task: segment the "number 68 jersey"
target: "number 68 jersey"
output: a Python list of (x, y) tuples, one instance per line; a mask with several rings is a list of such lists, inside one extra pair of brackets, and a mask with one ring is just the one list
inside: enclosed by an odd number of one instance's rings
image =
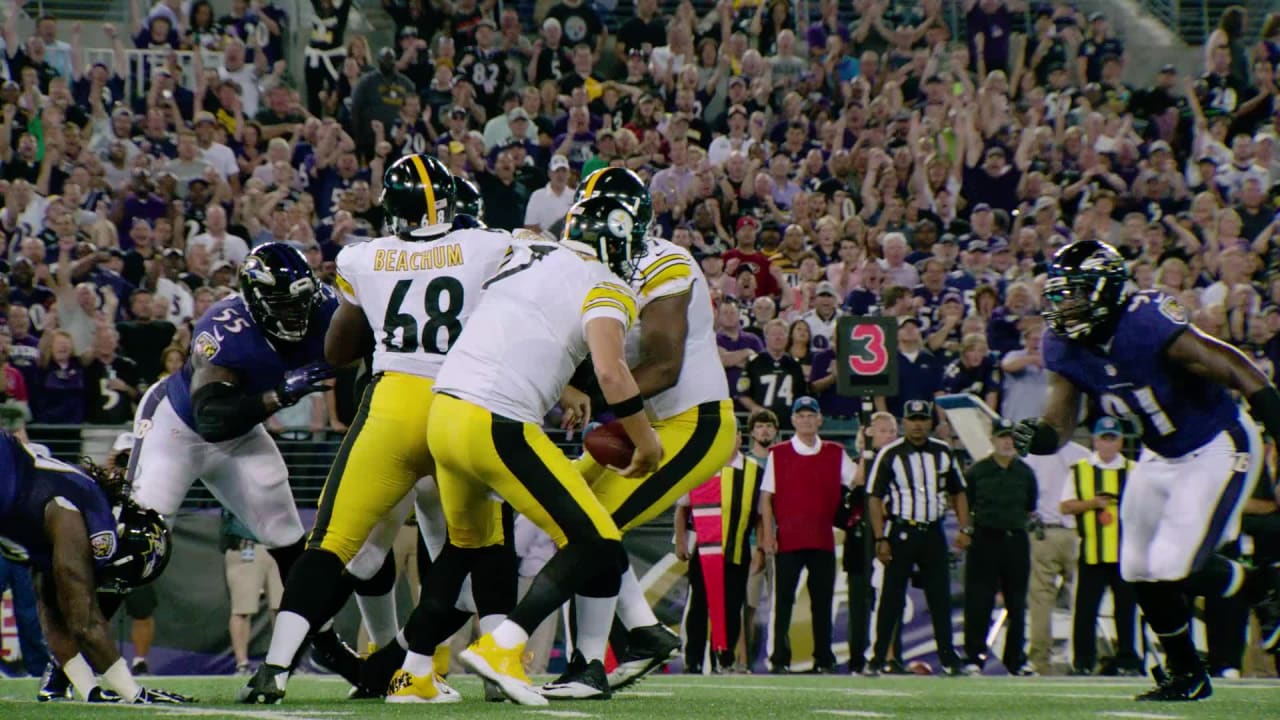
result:
[(372, 330), (375, 344), (372, 372), (394, 371), (434, 379), (449, 349), (457, 341), (467, 320), (479, 302), (483, 284), (495, 272), (512, 247), (512, 236), (504, 231), (488, 229), (456, 230), (436, 239), (406, 240), (398, 236), (387, 236), (346, 246), (338, 253), (336, 285), (343, 299), (363, 309)]
[(1191, 453), (1237, 422), (1238, 408), (1224, 387), (1204, 380), (1166, 361), (1165, 351), (1176, 338), (1190, 327), (1185, 311), (1174, 298), (1153, 290), (1134, 294), (1122, 312), (1109, 347), (1095, 348), (1054, 335), (1050, 330), (1045, 333), (1042, 352), (1047, 369), (1068, 379), (1079, 390), (1097, 399), (1104, 413), (1119, 417), (1133, 416), (1142, 420), (1142, 444), (1164, 458), (1178, 458)]

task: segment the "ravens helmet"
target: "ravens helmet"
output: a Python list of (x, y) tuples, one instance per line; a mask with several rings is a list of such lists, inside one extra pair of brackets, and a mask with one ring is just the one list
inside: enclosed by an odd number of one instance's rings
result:
[(402, 157), (385, 170), (383, 181), (383, 187), (379, 202), (387, 216), (392, 231), (397, 233), (408, 231), (417, 237), (442, 234), (450, 230), (455, 212), (455, 182), (452, 174), (443, 163), (433, 156), (415, 154)]
[(1104, 343), (1114, 329), (1124, 302), (1127, 271), (1123, 257), (1113, 246), (1096, 240), (1082, 240), (1067, 245), (1054, 254), (1049, 267), (1043, 295), (1049, 306), (1044, 315), (1053, 333), (1068, 339)]
[(577, 243), (587, 247), (619, 277), (629, 282), (635, 271), (636, 261), (645, 253), (645, 243), (642, 235), (636, 235), (635, 228), (638, 223), (630, 206), (619, 198), (608, 196), (596, 196), (584, 200), (573, 205), (566, 218), (562, 242)]
[(139, 505), (130, 500), (126, 500), (112, 509), (117, 521), (115, 554), (101, 571), (97, 583), (102, 590), (121, 592), (149, 583), (159, 576), (169, 561), (171, 550), (171, 531), (159, 513)]
[(319, 281), (301, 252), (289, 244), (274, 242), (261, 245), (253, 250), (240, 268), (239, 279), (240, 290), (256, 324), (272, 337), (287, 342), (299, 342), (305, 337), (313, 309), (321, 297)]
[(638, 240), (642, 241), (646, 236), (653, 217), (651, 196), (645, 184), (636, 173), (628, 169), (619, 167), (607, 167), (592, 172), (580, 181), (574, 196), (575, 203), (592, 197), (603, 196), (615, 197), (628, 205), (636, 221), (634, 231)]

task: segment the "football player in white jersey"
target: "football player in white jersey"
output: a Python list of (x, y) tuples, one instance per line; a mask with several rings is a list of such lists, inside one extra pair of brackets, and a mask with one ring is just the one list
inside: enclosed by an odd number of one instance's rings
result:
[[(490, 281), (480, 304), (437, 377), (428, 442), (433, 455), (451, 543), (469, 553), (502, 543), (502, 526), (491, 494), (495, 492), (552, 537), (559, 549), (506, 620), (459, 655), (463, 665), (498, 685), (512, 701), (537, 706), (548, 701), (530, 685), (521, 661), (528, 633), (575, 594), (606, 599), (616, 596), (626, 560), (618, 528), (570, 460), (542, 431), (542, 418), (560, 398), (576, 368), (589, 354), (602, 391), (635, 447), (630, 465), (618, 473), (628, 476), (648, 475), (662, 459), (662, 442), (649, 423), (636, 383), (625, 361), (624, 336), (637, 314), (636, 298), (624, 283), (635, 271), (634, 263), (643, 248), (633, 233), (634, 217), (630, 208), (615, 198), (599, 197), (575, 205), (569, 214), (562, 243), (520, 245)], [(613, 602), (606, 602), (605, 618), (613, 616)], [(412, 645), (406, 664), (419, 652)]]
[[(337, 257), (337, 285), (342, 300), (326, 335), (325, 356), (335, 366), (349, 364), (372, 352), (374, 375), (329, 474), (306, 549), (288, 578), (267, 659), (240, 694), (242, 703), (278, 702), (283, 698), (289, 663), (309, 631), (328, 621), (346, 599), (347, 591), (337, 580), (374, 532), (375, 557), (386, 552), (409, 507), (404, 500), (419, 480), (435, 472), (425, 430), (432, 402), (433, 380), (479, 300), (483, 285), (510, 252), (512, 239), (508, 233), (480, 228), (453, 231), (454, 179), (446, 167), (432, 156), (409, 155), (397, 161), (385, 173), (382, 203), (392, 219), (392, 235), (346, 246)], [(422, 682), (408, 683), (388, 695), (389, 702), (454, 702), (461, 697), (429, 671)], [(505, 609), (514, 603), (514, 577), (509, 593), (495, 601)], [(500, 596), (502, 581), (485, 585)]]
[[(737, 426), (715, 338), (712, 302), (705, 278), (687, 251), (661, 238), (647, 237), (645, 251), (629, 284), (639, 298), (639, 326), (631, 329), (626, 340), (627, 358), (649, 415), (667, 453), (654, 474), (628, 478), (600, 464), (586, 452), (575, 464), (623, 533), (652, 520), (725, 466), (733, 455)], [(632, 569), (627, 568), (617, 603), (617, 615), (628, 630), (626, 647), (615, 647), (619, 665), (605, 680), (603, 657), (575, 651), (564, 674), (541, 689), (552, 698), (597, 698), (628, 685), (668, 661), (679, 648), (679, 638), (658, 622)], [(638, 176), (623, 168), (605, 168), (589, 175), (579, 186), (579, 197), (614, 197), (637, 209), (636, 234), (643, 238), (652, 215), (648, 192)], [(581, 597), (576, 599), (578, 648), (601, 647), (608, 635), (612, 618), (591, 608), (600, 600)]]

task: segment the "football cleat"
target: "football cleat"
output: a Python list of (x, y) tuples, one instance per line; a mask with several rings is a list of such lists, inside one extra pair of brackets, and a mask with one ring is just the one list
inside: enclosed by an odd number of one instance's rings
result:
[(37, 698), (38, 702), (64, 701), (73, 699), (73, 690), (70, 681), (60, 666), (51, 661), (47, 664)]
[(541, 688), (542, 695), (552, 699), (609, 699), (612, 695), (603, 665), (598, 659), (588, 663), (580, 651), (575, 650), (565, 672), (554, 680), (545, 684)]
[(1168, 673), (1161, 668), (1157, 667), (1152, 669), (1152, 675), (1158, 685), (1151, 690), (1136, 696), (1135, 700), (1157, 702), (1181, 702), (1194, 701), (1210, 697), (1213, 692), (1208, 674), (1201, 670), (1185, 673)]
[(427, 676), (415, 676), (402, 669), (396, 672), (387, 688), (385, 702), (394, 704), (427, 703), (439, 704), (460, 702), (463, 698), (457, 691), (444, 682), (443, 678), (433, 673)]
[(680, 638), (659, 623), (651, 626), (632, 628), (627, 635), (627, 648), (618, 659), (618, 665), (608, 676), (610, 688), (614, 690), (621, 690), (635, 683), (648, 674), (658, 669), (675, 657), (680, 647)]
[(549, 701), (534, 689), (523, 667), (524, 642), (513, 648), (503, 648), (498, 645), (491, 634), (485, 634), (460, 654), (459, 661), (471, 671), (496, 684), (507, 698), (521, 705), (547, 705)]
[(357, 654), (339, 638), (336, 632), (332, 628), (315, 633), (311, 639), (313, 661), (323, 668), (339, 675), (353, 686), (359, 686), (361, 677), (361, 660)]
[(238, 691), (236, 698), (237, 702), (244, 704), (280, 704), (286, 695), (285, 689), (288, 671), (286, 668), (262, 663), (247, 684)]

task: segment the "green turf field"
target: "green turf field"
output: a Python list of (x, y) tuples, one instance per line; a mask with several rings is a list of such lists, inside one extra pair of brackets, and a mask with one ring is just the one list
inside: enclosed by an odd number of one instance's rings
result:
[(454, 685), (466, 698), (463, 703), (437, 706), (387, 705), (379, 701), (345, 702), (346, 685), (338, 681), (304, 676), (291, 681), (287, 702), (277, 706), (242, 706), (229, 703), (242, 678), (146, 678), (143, 683), (196, 695), (201, 703), (187, 706), (117, 707), (76, 703), (40, 704), (34, 703), (35, 680), (0, 681), (0, 720), (109, 720), (145, 717), (239, 718), (249, 720), (323, 720), (436, 717), (445, 718), (634, 718), (640, 720), (711, 720), (868, 718), (1010, 720), (1090, 718), (1206, 718), (1233, 720), (1280, 718), (1280, 683), (1257, 681), (1217, 681), (1212, 699), (1193, 704), (1159, 705), (1133, 703), (1132, 695), (1148, 686), (1145, 682), (1098, 679), (943, 678), (939, 677), (861, 678), (803, 676), (730, 676), (698, 677), (666, 675), (644, 682), (635, 691), (620, 693), (611, 701), (559, 702), (542, 709), (483, 703), (478, 680), (456, 677)]

